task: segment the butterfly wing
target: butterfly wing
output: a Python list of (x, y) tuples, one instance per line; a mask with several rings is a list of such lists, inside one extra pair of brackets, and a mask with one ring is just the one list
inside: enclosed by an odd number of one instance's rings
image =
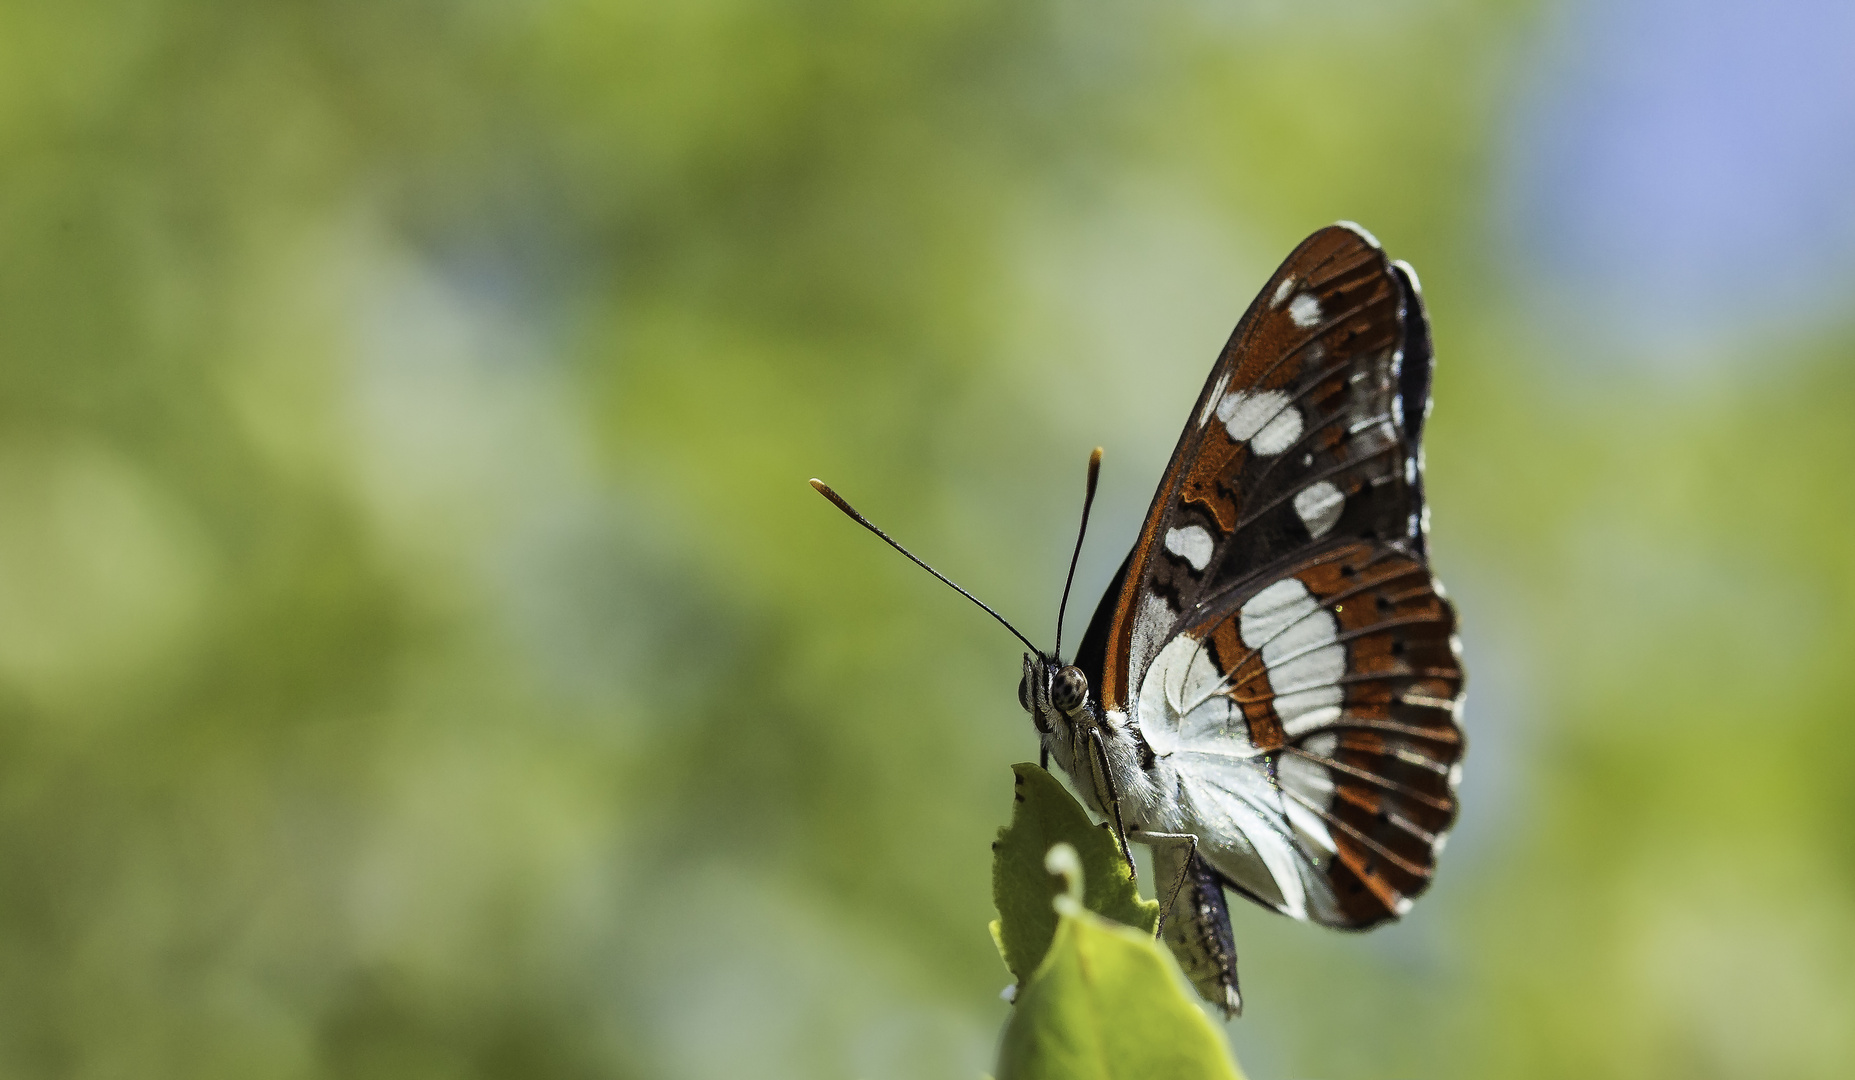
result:
[(1360, 929), (1402, 914), (1427, 886), (1456, 808), (1454, 788), (1463, 742), (1457, 720), (1463, 676), (1455, 648), (1455, 615), (1421, 559), (1395, 545), (1349, 538), (1267, 570), (1167, 643), (1143, 683), (1137, 714), (1145, 740), (1172, 771), (1184, 814), (1211, 864), (1241, 892), (1288, 914), (1339, 927)]
[(1174, 788), (1185, 828), (1199, 837), (1206, 860), (1233, 888), (1288, 914), (1342, 927), (1362, 927), (1401, 914), (1425, 885), (1455, 806), (1452, 777), (1463, 746), (1455, 718), (1463, 677), (1453, 649), (1454, 613), (1427, 571), (1420, 443), (1432, 363), (1428, 328), (1414, 274), (1387, 259), (1369, 233), (1344, 223), (1318, 231), (1292, 253), (1246, 313), (1207, 380), (1132, 551), (1078, 651), (1078, 663), (1096, 673), (1103, 708), (1133, 722), (1153, 752), (1149, 772)]

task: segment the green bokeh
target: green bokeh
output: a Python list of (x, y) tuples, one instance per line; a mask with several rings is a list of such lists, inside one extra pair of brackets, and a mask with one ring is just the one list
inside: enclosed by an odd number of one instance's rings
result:
[(1012, 805), (1003, 769), (1035, 747), (1014, 697), (1020, 651), (999, 628), (839, 516), (804, 484), (815, 474), (1042, 641), (1049, 639), (1089, 448), (1108, 451), (1077, 607), (1085, 613), (1125, 549), (1209, 362), (1257, 286), (1300, 237), (1334, 218), (1358, 219), (1422, 272), (1441, 356), (1427, 452), (1437, 566), (1461, 605), (1470, 673), (1463, 819), (1436, 886), (1403, 924), (1365, 936), (1333, 934), (1234, 904), (1247, 1015), (1226, 1029), (1251, 1077), (1842, 1077), (1855, 1061), (1855, 626), (1853, 329), (1748, 338), (1734, 364), (1693, 379), (1566, 341), (1537, 316), (1491, 209), (1505, 111), (1552, 10), (1513, 4), (1330, 5), (854, 3), (149, 3), (0, 4), (0, 1075), (27, 1077), (972, 1077), (990, 1066), (1006, 1008), (992, 942), (988, 845)]

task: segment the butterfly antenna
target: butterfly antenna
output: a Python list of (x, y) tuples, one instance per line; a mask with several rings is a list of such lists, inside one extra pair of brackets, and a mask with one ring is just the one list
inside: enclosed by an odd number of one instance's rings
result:
[(849, 517), (876, 535), (910, 560), (974, 603), (989, 614), (1022, 642), (1032, 652), (1041, 656), (1041, 652), (994, 609), (914, 555), (860, 513), (828, 486), (814, 477), (809, 481), (812, 487), (834, 504)]
[(1060, 604), (1054, 655), (1061, 658), (1061, 636), (1063, 629), (1066, 607), (1087, 528), (1092, 503), (1096, 493), (1103, 450), (1098, 446), (1092, 452), (1088, 465), (1085, 500), (1076, 544)]

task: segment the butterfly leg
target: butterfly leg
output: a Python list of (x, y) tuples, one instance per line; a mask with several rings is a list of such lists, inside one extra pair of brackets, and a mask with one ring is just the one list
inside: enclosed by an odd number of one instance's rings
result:
[(1195, 837), (1166, 834), (1145, 834), (1140, 838), (1152, 847), (1155, 876), (1159, 881), (1177, 881), (1173, 903), (1163, 909), (1159, 933), (1202, 998), (1231, 1017), (1241, 1013), (1236, 954), (1221, 878), (1196, 852)]
[[(1190, 860), (1196, 856), (1197, 837), (1192, 834), (1157, 833), (1145, 831), (1135, 824), (1129, 837), (1148, 846), (1155, 851), (1156, 900), (1161, 901), (1160, 913), (1155, 933), (1155, 937), (1163, 937), (1166, 925), (1187, 882)], [(1183, 857), (1176, 854), (1179, 847), (1184, 849)], [(1161, 848), (1166, 849), (1166, 855), (1162, 862)], [(1169, 888), (1165, 884), (1169, 876), (1172, 880)], [(1170, 872), (1175, 863), (1177, 872)]]
[(1119, 795), (1114, 782), (1100, 731), (1091, 729), (1089, 733), (1091, 745), (1095, 752), (1095, 758), (1107, 795), (1106, 802), (1110, 809), (1116, 837), (1125, 860), (1132, 880), (1138, 881), (1137, 871), (1128, 842), (1127, 831), (1123, 822)]

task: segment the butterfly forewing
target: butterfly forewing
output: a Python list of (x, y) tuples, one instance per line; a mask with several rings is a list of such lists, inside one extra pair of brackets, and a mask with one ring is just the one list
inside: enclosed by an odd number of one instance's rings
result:
[(1416, 479), (1401, 422), (1408, 411), (1398, 365), (1407, 337), (1404, 313), (1415, 297), (1369, 235), (1342, 224), (1316, 232), (1289, 257), (1244, 316), (1207, 380), (1146, 519), (1105, 638), (1103, 701), (1114, 708), (1129, 700), (1129, 687), (1171, 633), (1199, 606), (1245, 581), (1254, 571), (1315, 542), (1340, 536), (1410, 537)]

